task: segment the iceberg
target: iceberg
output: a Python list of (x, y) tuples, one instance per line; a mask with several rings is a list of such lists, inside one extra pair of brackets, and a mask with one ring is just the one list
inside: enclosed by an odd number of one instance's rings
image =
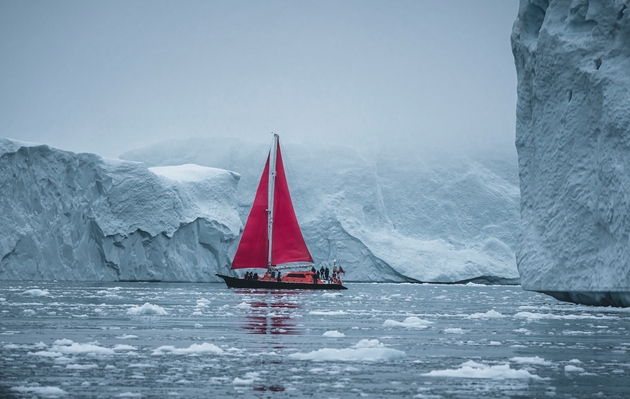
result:
[(227, 269), (229, 248), (242, 230), (236, 194), (239, 175), (229, 171), (189, 164), (149, 169), (142, 163), (109, 159), (92, 154), (81, 154), (55, 149), (48, 146), (0, 138), (0, 224), (3, 230), (0, 236), (0, 279), (7, 280), (186, 281), (218, 281), (215, 272)]
[[(334, 260), (341, 263), (347, 273), (345, 281), (448, 282), (519, 283), (514, 254), (519, 216), (519, 195), (516, 162), (507, 156), (478, 160), (461, 157), (435, 160), (418, 154), (416, 150), (385, 147), (374, 150), (335, 145), (315, 144), (308, 145), (283, 142), (283, 157), (295, 208), (307, 244), (316, 262), (328, 263), (331, 267)], [(247, 217), (269, 148), (267, 144), (222, 137), (196, 138), (168, 141), (121, 154), (122, 159), (142, 162), (154, 168), (191, 163), (235, 171), (241, 175), (237, 190), (241, 221)], [(230, 256), (235, 252), (235, 241), (230, 247)]]
[(549, 294), (560, 300), (592, 305), (630, 306), (630, 245), (630, 206), (630, 97), (630, 4), (628, 0), (609, 1), (605, 0), (521, 0), (517, 19), (513, 26), (512, 45), (518, 79), (518, 93), (516, 139), (520, 179), (521, 203), (521, 225), (516, 252), (517, 264), (523, 288)]

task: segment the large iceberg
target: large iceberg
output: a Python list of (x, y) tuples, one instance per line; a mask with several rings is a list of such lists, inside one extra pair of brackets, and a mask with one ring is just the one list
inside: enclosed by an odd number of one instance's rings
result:
[(55, 149), (43, 145), (0, 139), (0, 267), (0, 279), (138, 281), (217, 281), (216, 272), (227, 270), (229, 246), (238, 236), (242, 227), (238, 212), (236, 189), (239, 177), (235, 172), (193, 165), (148, 169), (143, 163), (106, 159), (93, 154), (79, 154)]
[(630, 133), (630, 0), (521, 0), (518, 16), (513, 28), (512, 43), (518, 78), (517, 143), (521, 194), (521, 225), (517, 251), (517, 262), (523, 288), (548, 293), (559, 299), (588, 304), (630, 306)]
[[(335, 145), (283, 143), (283, 156), (296, 211), (307, 243), (316, 262), (332, 263), (336, 259), (347, 270), (346, 281), (466, 282), (513, 283), (518, 282), (514, 253), (518, 214), (519, 195), (516, 162), (508, 156), (486, 158), (482, 162), (462, 157), (443, 157), (438, 160), (419, 155), (417, 150), (383, 147), (375, 151)], [(230, 138), (192, 138), (185, 140), (171, 141), (127, 152), (121, 158), (143, 162), (150, 166), (162, 166), (192, 163), (237, 171), (241, 176), (237, 191), (242, 221), (247, 217), (269, 148), (268, 143), (256, 143)]]

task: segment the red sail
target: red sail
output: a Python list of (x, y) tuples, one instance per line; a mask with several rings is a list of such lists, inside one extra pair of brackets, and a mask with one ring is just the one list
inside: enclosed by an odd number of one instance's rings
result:
[(256, 194), (255, 198), (232, 264), (232, 269), (251, 268), (267, 268), (268, 238), (268, 218), (267, 214), (268, 202), (269, 157), (268, 157)]
[[(292, 203), (284, 170), (279, 143), (278, 143), (276, 159), (276, 173), (274, 195), (274, 211), (272, 253), (272, 265), (294, 262), (313, 262), (299, 227)], [(268, 197), (269, 157), (268, 157), (244, 231), (232, 264), (232, 269), (249, 268), (267, 268), (268, 248), (268, 221), (267, 217)]]
[(303, 237), (295, 214), (290, 195), (282, 160), (279, 143), (278, 141), (277, 153), (276, 172), (274, 196), (274, 220), (272, 234), (273, 234), (272, 263), (274, 265), (293, 262), (313, 262)]

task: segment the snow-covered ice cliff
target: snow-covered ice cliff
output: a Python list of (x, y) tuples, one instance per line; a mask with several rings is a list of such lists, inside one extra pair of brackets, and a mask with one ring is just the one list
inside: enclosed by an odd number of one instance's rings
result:
[(589, 304), (630, 306), (630, 13), (630, 0), (521, 0), (518, 16), (513, 28), (512, 43), (518, 78), (517, 143), (521, 196), (521, 226), (517, 249), (517, 262), (523, 288), (548, 293), (559, 299)]
[(226, 270), (229, 246), (238, 236), (242, 226), (239, 218), (236, 191), (239, 175), (228, 171), (194, 165), (149, 169), (142, 163), (107, 159), (91, 154), (78, 154), (35, 144), (0, 138), (0, 279), (110, 280), (219, 281), (213, 273)]
[[(346, 281), (413, 281), (454, 282), (472, 279), (497, 283), (519, 281), (514, 256), (515, 234), (518, 223), (519, 194), (515, 160), (499, 158), (482, 162), (453, 158), (430, 162), (415, 149), (383, 148), (372, 152), (331, 145), (294, 145), (283, 143), (283, 156), (297, 215), (307, 243), (316, 262), (341, 260), (347, 272)], [(237, 171), (242, 176), (237, 188), (242, 221), (247, 217), (270, 145), (225, 138), (194, 138), (186, 140), (168, 142), (124, 153), (121, 158), (145, 162), (151, 166), (175, 165), (193, 163)]]

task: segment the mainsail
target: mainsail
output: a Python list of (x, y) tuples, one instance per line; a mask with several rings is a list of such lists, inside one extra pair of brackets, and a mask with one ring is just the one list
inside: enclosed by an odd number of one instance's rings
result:
[[(268, 157), (263, 172), (249, 216), (232, 264), (232, 269), (251, 268), (266, 268), (281, 264), (295, 262), (313, 262), (299, 227), (291, 199), (282, 160), (279, 142), (276, 134), (274, 138), (275, 154), (273, 147)], [(269, 212), (269, 201), (273, 201), (273, 213)], [(271, 245), (269, 245), (269, 231), (271, 231)], [(271, 197), (269, 186), (274, 188)], [(269, 257), (269, 247), (271, 247), (271, 257)], [(272, 180), (270, 185), (270, 176)]]

